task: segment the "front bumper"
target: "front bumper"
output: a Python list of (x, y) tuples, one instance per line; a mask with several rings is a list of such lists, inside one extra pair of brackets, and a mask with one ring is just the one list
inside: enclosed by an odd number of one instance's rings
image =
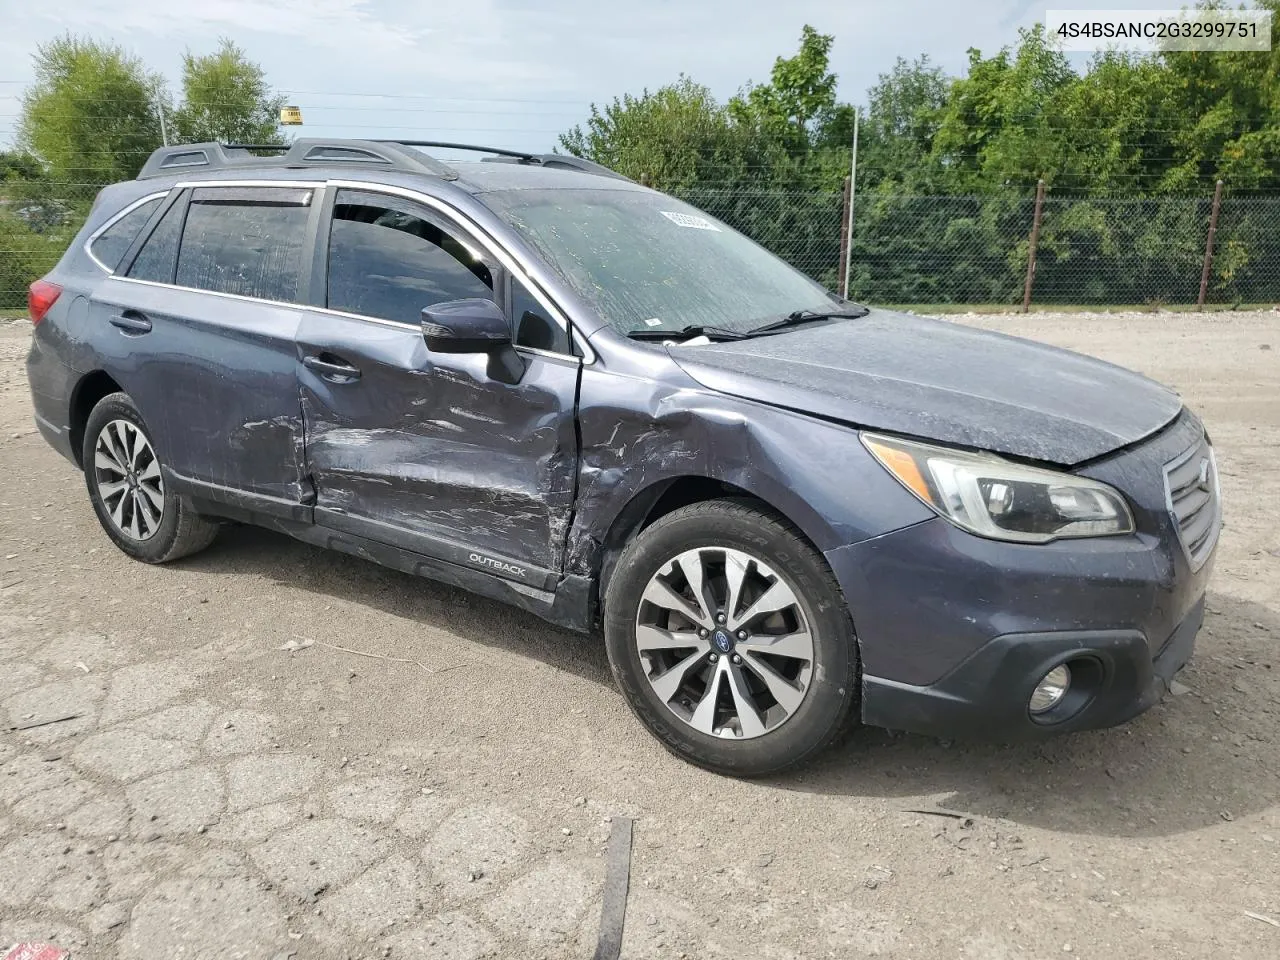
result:
[[(1031, 545), (985, 540), (938, 518), (826, 553), (851, 609), (863, 663), (863, 721), (873, 725), (934, 735), (1021, 739), (1122, 723), (1158, 702), (1175, 673), (1189, 660), (1203, 616), (1205, 591), (1213, 567), (1212, 546), (1192, 564), (1166, 498), (1165, 465), (1203, 441), (1203, 429), (1193, 415), (1186, 413), (1148, 441), (1078, 471), (1122, 489), (1132, 506), (1138, 530), (1132, 535)], [(1027, 708), (1033, 688), (1058, 663), (1067, 663), (1073, 671), (1072, 689), (1059, 707), (1035, 719)]]
[[(1072, 731), (1107, 727), (1124, 723), (1161, 700), (1175, 675), (1191, 657), (1204, 612), (1204, 600), (1199, 600), (1153, 659), (1145, 635), (1136, 631), (1066, 631), (1036, 634), (1012, 634), (995, 638), (938, 682), (923, 687), (870, 676), (864, 676), (862, 714), (867, 724), (935, 736), (1008, 740), (1025, 740)], [(1048, 671), (1064, 662), (1073, 668), (1073, 685), (1060, 705), (1039, 718), (1031, 717), (1027, 705), (1035, 686)]]

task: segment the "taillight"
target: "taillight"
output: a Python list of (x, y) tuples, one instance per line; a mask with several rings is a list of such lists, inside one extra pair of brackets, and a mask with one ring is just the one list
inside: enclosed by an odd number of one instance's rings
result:
[(62, 292), (62, 287), (45, 280), (38, 280), (30, 285), (28, 295), (28, 311), (33, 325), (37, 325), (43, 320)]

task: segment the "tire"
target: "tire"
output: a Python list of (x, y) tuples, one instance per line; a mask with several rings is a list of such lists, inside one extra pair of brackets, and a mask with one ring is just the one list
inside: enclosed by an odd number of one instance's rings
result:
[(86, 484), (91, 502), (104, 531), (125, 554), (148, 563), (164, 563), (202, 550), (214, 540), (219, 526), (197, 514), (186, 500), (175, 493), (165, 479), (149, 430), (129, 396), (119, 391), (103, 398), (92, 410), (85, 427), (82, 454)]
[[(634, 713), (669, 750), (697, 765), (722, 774), (746, 777), (764, 776), (803, 763), (839, 739), (855, 723), (859, 694), (859, 657), (852, 621), (841, 591), (823, 557), (785, 520), (741, 500), (714, 500), (682, 507), (652, 524), (625, 548), (606, 587), (604, 619), (605, 640), (613, 673)], [(692, 604), (697, 580), (701, 582), (702, 607)]]

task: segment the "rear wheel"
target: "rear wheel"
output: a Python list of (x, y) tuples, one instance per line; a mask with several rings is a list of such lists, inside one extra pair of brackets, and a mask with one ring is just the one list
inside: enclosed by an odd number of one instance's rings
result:
[(711, 501), (679, 509), (651, 526), (626, 548), (609, 583), (605, 604), (606, 641), (613, 671), (634, 712), (669, 749), (697, 764), (722, 773), (748, 776), (770, 774), (808, 759), (833, 741), (847, 728), (858, 698), (858, 657), (851, 621), (840, 591), (822, 557), (789, 524), (751, 505), (736, 501)]
[(147, 427), (128, 395), (117, 392), (104, 397), (91, 412), (85, 428), (82, 456), (87, 487), (95, 512), (106, 533), (122, 551), (144, 562), (161, 563), (188, 555), (208, 546), (217, 534), (217, 525), (196, 514), (189, 504), (170, 489)]

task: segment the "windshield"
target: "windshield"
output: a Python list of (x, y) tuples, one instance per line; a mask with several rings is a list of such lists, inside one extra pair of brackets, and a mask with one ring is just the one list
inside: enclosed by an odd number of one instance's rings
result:
[(712, 327), (741, 332), (799, 310), (830, 311), (840, 302), (815, 282), (726, 225), (673, 198), (646, 190), (524, 190), (483, 194), (479, 198), (509, 222), (610, 326), (619, 331), (679, 332), (689, 327)]

